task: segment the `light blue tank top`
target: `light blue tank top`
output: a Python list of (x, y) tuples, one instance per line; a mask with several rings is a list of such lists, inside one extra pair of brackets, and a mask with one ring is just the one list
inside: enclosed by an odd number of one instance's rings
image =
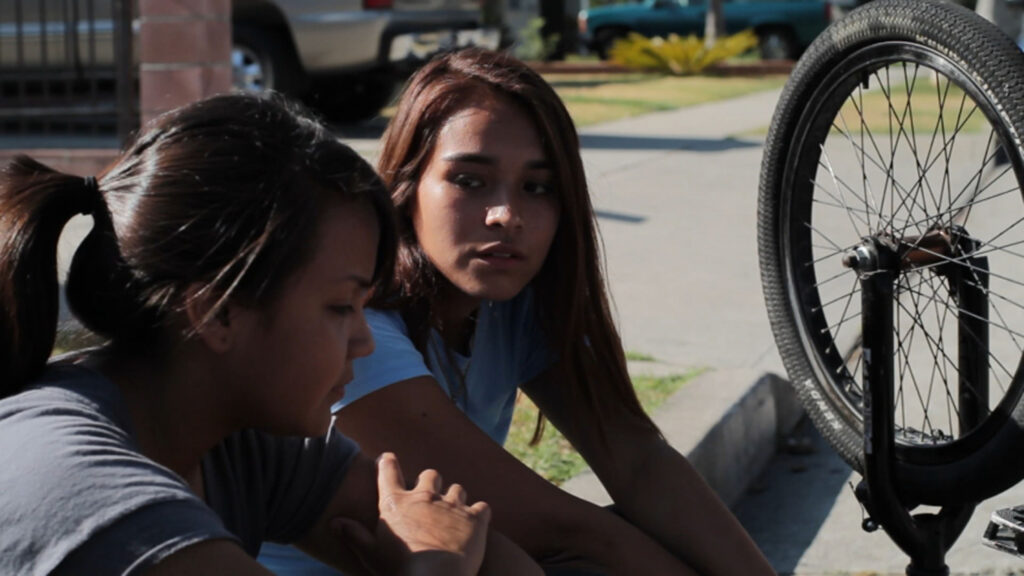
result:
[[(406, 325), (397, 311), (367, 310), (366, 315), (375, 340), (375, 350), (370, 356), (353, 360), (354, 379), (346, 386), (344, 398), (333, 407), (335, 411), (375, 391), (395, 383), (430, 374), (473, 422), (499, 444), (503, 444), (509, 431), (518, 387), (529, 382), (553, 363), (555, 357), (537, 323), (531, 290), (527, 289), (511, 301), (482, 303), (478, 313), (476, 329), (468, 357), (445, 351), (439, 334), (432, 329), (427, 349), (427, 360), (415, 347), (410, 339)], [(289, 546), (265, 543), (258, 558), (266, 567), (280, 576), (338, 576), (337, 572)], [(464, 372), (465, 384), (463, 391), (457, 371)]]

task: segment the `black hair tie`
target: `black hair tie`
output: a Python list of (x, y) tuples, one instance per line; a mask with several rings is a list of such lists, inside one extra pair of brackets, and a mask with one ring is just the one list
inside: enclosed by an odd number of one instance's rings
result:
[(80, 212), (82, 215), (91, 215), (95, 213), (96, 209), (103, 201), (96, 178), (92, 176), (87, 176), (83, 178), (84, 191), (89, 195)]

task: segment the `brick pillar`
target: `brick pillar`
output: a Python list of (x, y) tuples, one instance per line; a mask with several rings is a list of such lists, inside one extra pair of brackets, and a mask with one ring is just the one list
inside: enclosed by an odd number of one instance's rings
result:
[(231, 87), (230, 51), (231, 47), (231, 0), (139, 0), (139, 37), (140, 111), (142, 124), (163, 112), (208, 96), (229, 91)]

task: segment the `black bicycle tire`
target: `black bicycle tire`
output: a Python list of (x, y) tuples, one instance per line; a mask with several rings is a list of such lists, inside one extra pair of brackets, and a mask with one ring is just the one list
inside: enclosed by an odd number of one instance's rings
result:
[[(799, 120), (823, 79), (856, 51), (881, 42), (906, 42), (920, 45), (936, 52), (976, 80), (991, 102), (1016, 150), (1012, 157), (1018, 181), (1022, 181), (1021, 136), (1024, 132), (1024, 57), (1014, 44), (996, 28), (958, 5), (930, 0), (874, 0), (835, 23), (816, 39), (795, 67), (782, 93), (767, 137), (761, 170), (758, 212), (758, 240), (764, 296), (777, 346), (790, 378), (804, 407), (823, 436), (854, 469), (863, 471), (863, 433), (858, 418), (843, 413), (846, 407), (837, 404), (816, 374), (799, 333), (798, 320), (788, 294), (782, 251), (782, 190)], [(1024, 458), (1018, 457), (1024, 445), (1024, 408), (1017, 402), (1024, 387), (1021, 365), (1006, 395), (1008, 401), (987, 421), (984, 435), (937, 460), (927, 447), (908, 447), (897, 452), (895, 471), (899, 490), (908, 502), (939, 505), (986, 498), (1007, 488), (1024, 476)]]

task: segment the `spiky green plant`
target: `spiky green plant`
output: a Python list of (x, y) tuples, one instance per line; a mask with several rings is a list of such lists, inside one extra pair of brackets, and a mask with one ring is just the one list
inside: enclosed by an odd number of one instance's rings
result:
[(631, 33), (625, 38), (617, 40), (610, 49), (609, 54), (611, 60), (625, 67), (646, 70), (654, 70), (676, 75), (686, 75), (700, 73), (712, 64), (740, 55), (757, 46), (759, 40), (753, 30), (746, 30), (720, 39), (709, 49), (705, 48), (703, 40), (694, 35), (683, 37), (672, 33), (666, 38), (656, 37), (648, 38), (636, 33)]

